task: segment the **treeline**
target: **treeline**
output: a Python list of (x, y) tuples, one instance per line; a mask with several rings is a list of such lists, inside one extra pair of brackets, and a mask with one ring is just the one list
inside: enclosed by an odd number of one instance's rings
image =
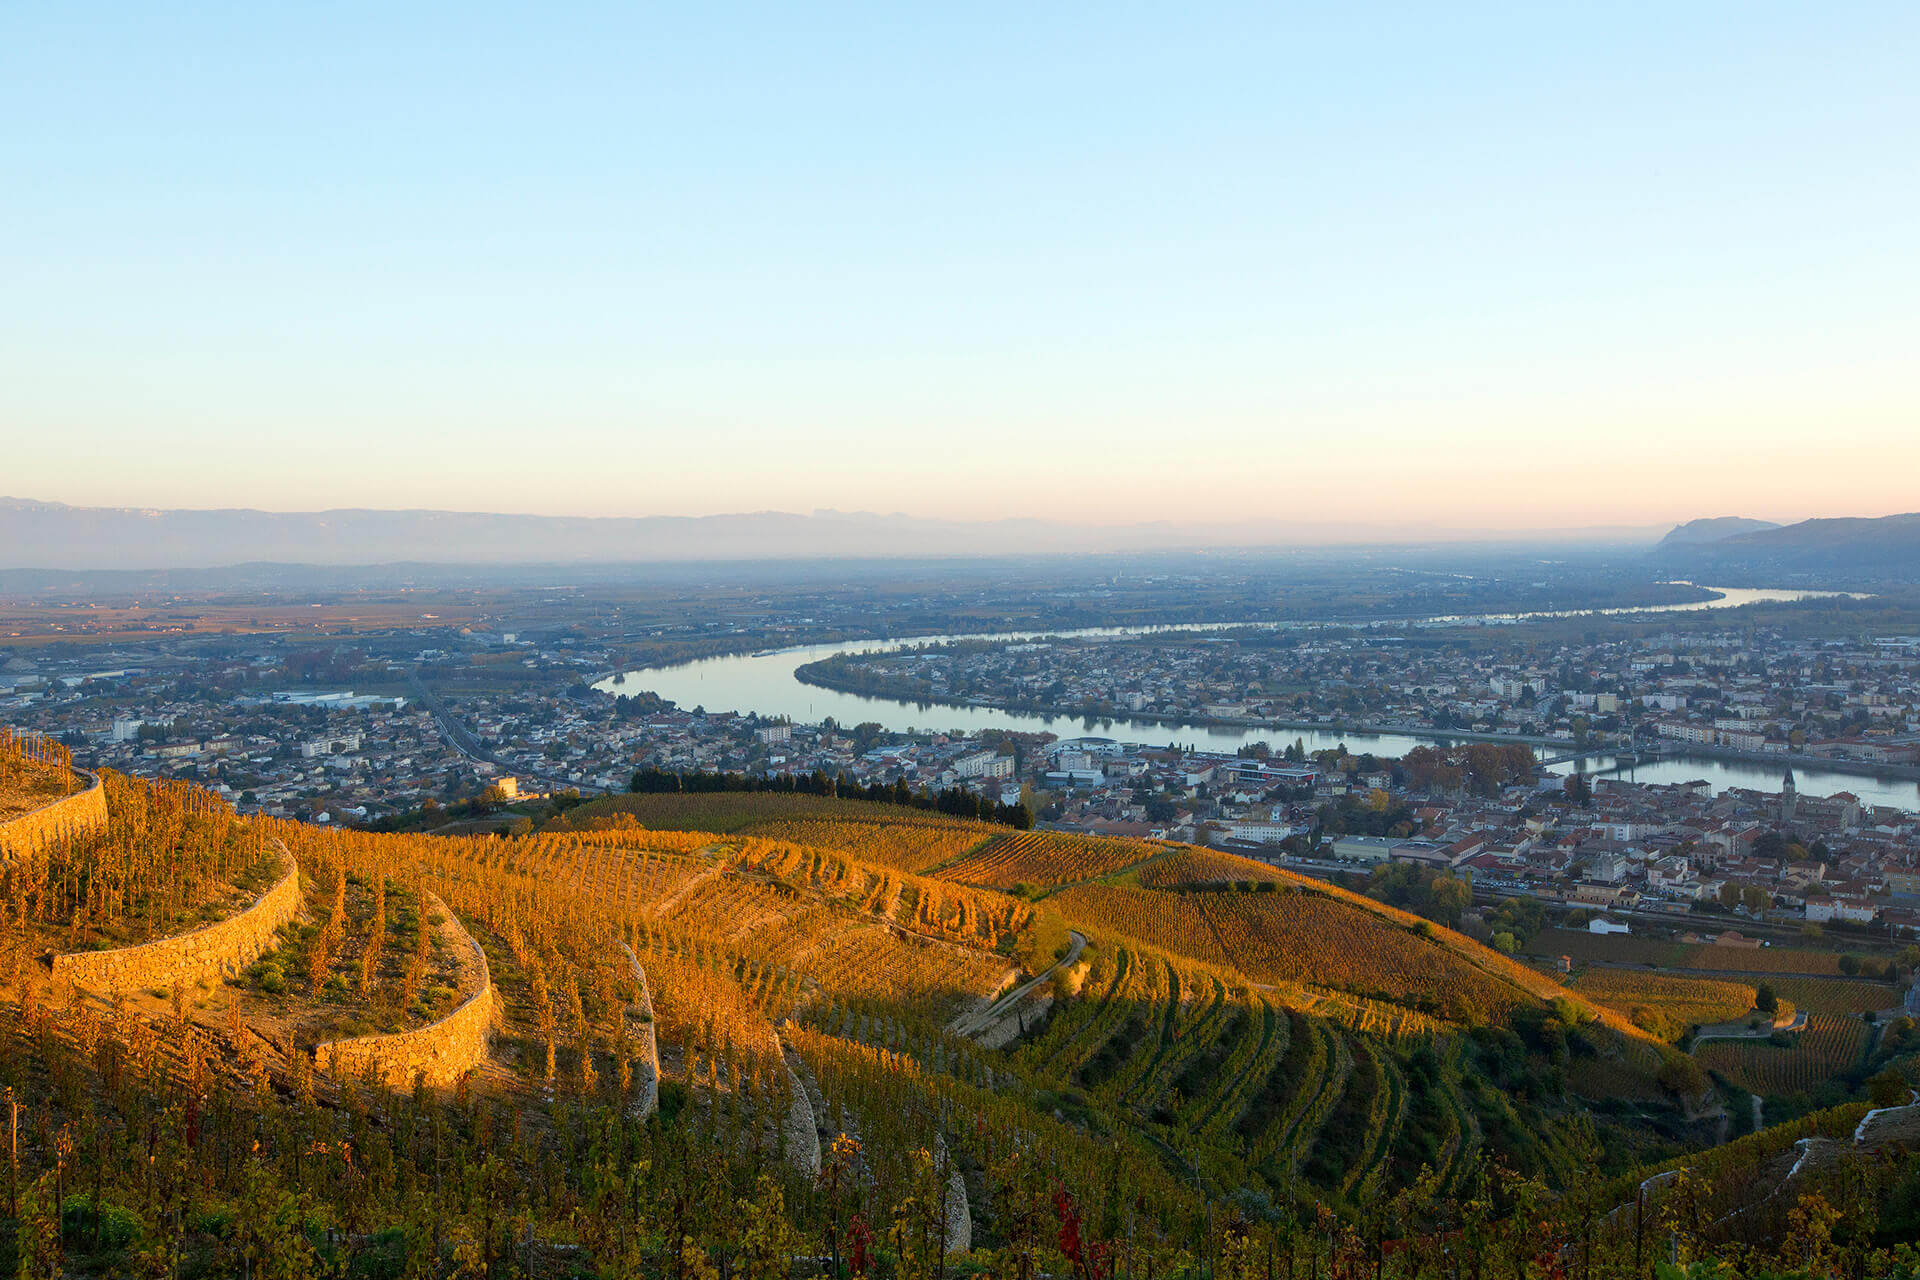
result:
[(911, 788), (903, 778), (891, 783), (874, 782), (862, 785), (844, 775), (830, 776), (820, 770), (803, 776), (773, 776), (701, 771), (683, 773), (650, 767), (635, 771), (628, 791), (643, 794), (674, 793), (762, 792), (844, 798), (930, 811), (1026, 830), (1033, 826), (1033, 812), (1024, 802), (1007, 806), (960, 788), (935, 790)]

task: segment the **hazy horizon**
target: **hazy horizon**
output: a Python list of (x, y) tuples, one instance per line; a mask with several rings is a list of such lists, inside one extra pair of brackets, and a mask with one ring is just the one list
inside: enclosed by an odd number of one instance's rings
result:
[(1270, 527), (1294, 530), (1421, 529), (1466, 536), (1493, 534), (1518, 538), (1541, 534), (1622, 533), (1662, 533), (1693, 521), (1744, 517), (1782, 525), (1817, 519), (1878, 517), (1909, 514), (1920, 498), (1882, 509), (1808, 509), (1801, 515), (1744, 509), (1700, 509), (1640, 520), (1604, 520), (1587, 523), (1541, 521), (1535, 524), (1505, 525), (1477, 522), (1471, 514), (1417, 519), (1314, 519), (1220, 513), (1185, 519), (1145, 516), (1135, 519), (1078, 519), (1045, 511), (1022, 511), (976, 516), (946, 516), (919, 511), (873, 507), (801, 506), (694, 510), (562, 510), (527, 507), (459, 507), (351, 503), (322, 507), (275, 506), (252, 502), (173, 506), (152, 502), (83, 502), (19, 493), (0, 493), (0, 503), (121, 511), (208, 514), (228, 512), (286, 516), (315, 516), (351, 512), (387, 515), (416, 514), (517, 517), (542, 520), (704, 520), (764, 516), (874, 518), (964, 525), (1032, 523), (1079, 529), (1127, 529), (1154, 526), (1189, 529)]

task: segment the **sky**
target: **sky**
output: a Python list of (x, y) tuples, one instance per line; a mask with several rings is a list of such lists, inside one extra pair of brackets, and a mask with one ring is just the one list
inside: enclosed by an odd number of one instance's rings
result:
[(1920, 5), (1847, 3), (1188, 5), (65, 5), (13, 0), (0, 18), (0, 495), (80, 504), (306, 510), (353, 505), (624, 516), (834, 508), (969, 519), (1415, 521), (1488, 529), (1645, 524), (1727, 513), (1783, 519), (1920, 510)]

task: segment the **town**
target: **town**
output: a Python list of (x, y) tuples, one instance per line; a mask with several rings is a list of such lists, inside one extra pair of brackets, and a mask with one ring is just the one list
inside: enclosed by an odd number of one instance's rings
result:
[[(875, 722), (800, 724), (742, 709), (676, 706), (650, 694), (616, 697), (596, 687), (619, 655), (578, 628), (546, 634), (420, 626), (323, 641), (294, 635), (17, 654), (0, 664), (0, 707), (13, 721), (66, 742), (83, 761), (140, 776), (195, 780), (246, 812), (325, 824), (370, 825), (458, 811), (472, 829), (519, 830), (537, 800), (626, 790), (638, 770), (970, 791), (986, 805), (1025, 806), (1040, 827), (1215, 846), (1357, 884), (1408, 866), (1416, 907), (1457, 880), (1486, 903), (1510, 897), (1598, 913), (1602, 930), (1645, 921), (1920, 931), (1920, 816), (1913, 805), (1799, 792), (1793, 764), (1848, 762), (1886, 774), (1910, 773), (1920, 742), (1920, 646), (1911, 635), (1826, 640), (1706, 623), (1623, 635), (1337, 627), (976, 643), (837, 657), (802, 669), (801, 678), (910, 702), (1074, 712), (1089, 733), (892, 731)], [(1597, 770), (1667, 750), (1765, 761), (1772, 785), (1718, 787), (1697, 779), (1645, 784)], [(1172, 725), (1218, 724), (1264, 734), (1232, 749), (1134, 743), (1100, 731), (1113, 715)], [(1429, 735), (1396, 757), (1368, 748), (1369, 732)], [(1354, 745), (1322, 745), (1351, 729)]]
[(1440, 638), (1418, 625), (1392, 628), (1258, 630), (930, 646), (897, 653), (840, 655), (802, 668), (801, 678), (824, 686), (900, 700), (1063, 714), (1095, 721), (1124, 717), (1177, 723), (1284, 728), (1335, 724), (1379, 732), (1464, 733), (1579, 746), (1668, 742), (1780, 758), (1792, 756), (1899, 766), (1920, 762), (1920, 637), (1899, 635), (1860, 641), (1794, 639), (1779, 631), (1728, 630), (1661, 634), (1613, 641), (1511, 640), (1492, 628)]

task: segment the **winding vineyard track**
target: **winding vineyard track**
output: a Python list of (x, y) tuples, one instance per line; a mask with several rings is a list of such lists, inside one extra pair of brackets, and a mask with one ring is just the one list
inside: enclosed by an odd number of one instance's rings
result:
[(1027, 996), (1058, 973), (1077, 962), (1088, 941), (1086, 935), (1076, 930), (1069, 930), (1070, 938), (1067, 954), (1041, 973), (994, 1002), (984, 1009), (964, 1014), (949, 1025), (948, 1030), (959, 1037), (979, 1039), (1012, 1016)]

